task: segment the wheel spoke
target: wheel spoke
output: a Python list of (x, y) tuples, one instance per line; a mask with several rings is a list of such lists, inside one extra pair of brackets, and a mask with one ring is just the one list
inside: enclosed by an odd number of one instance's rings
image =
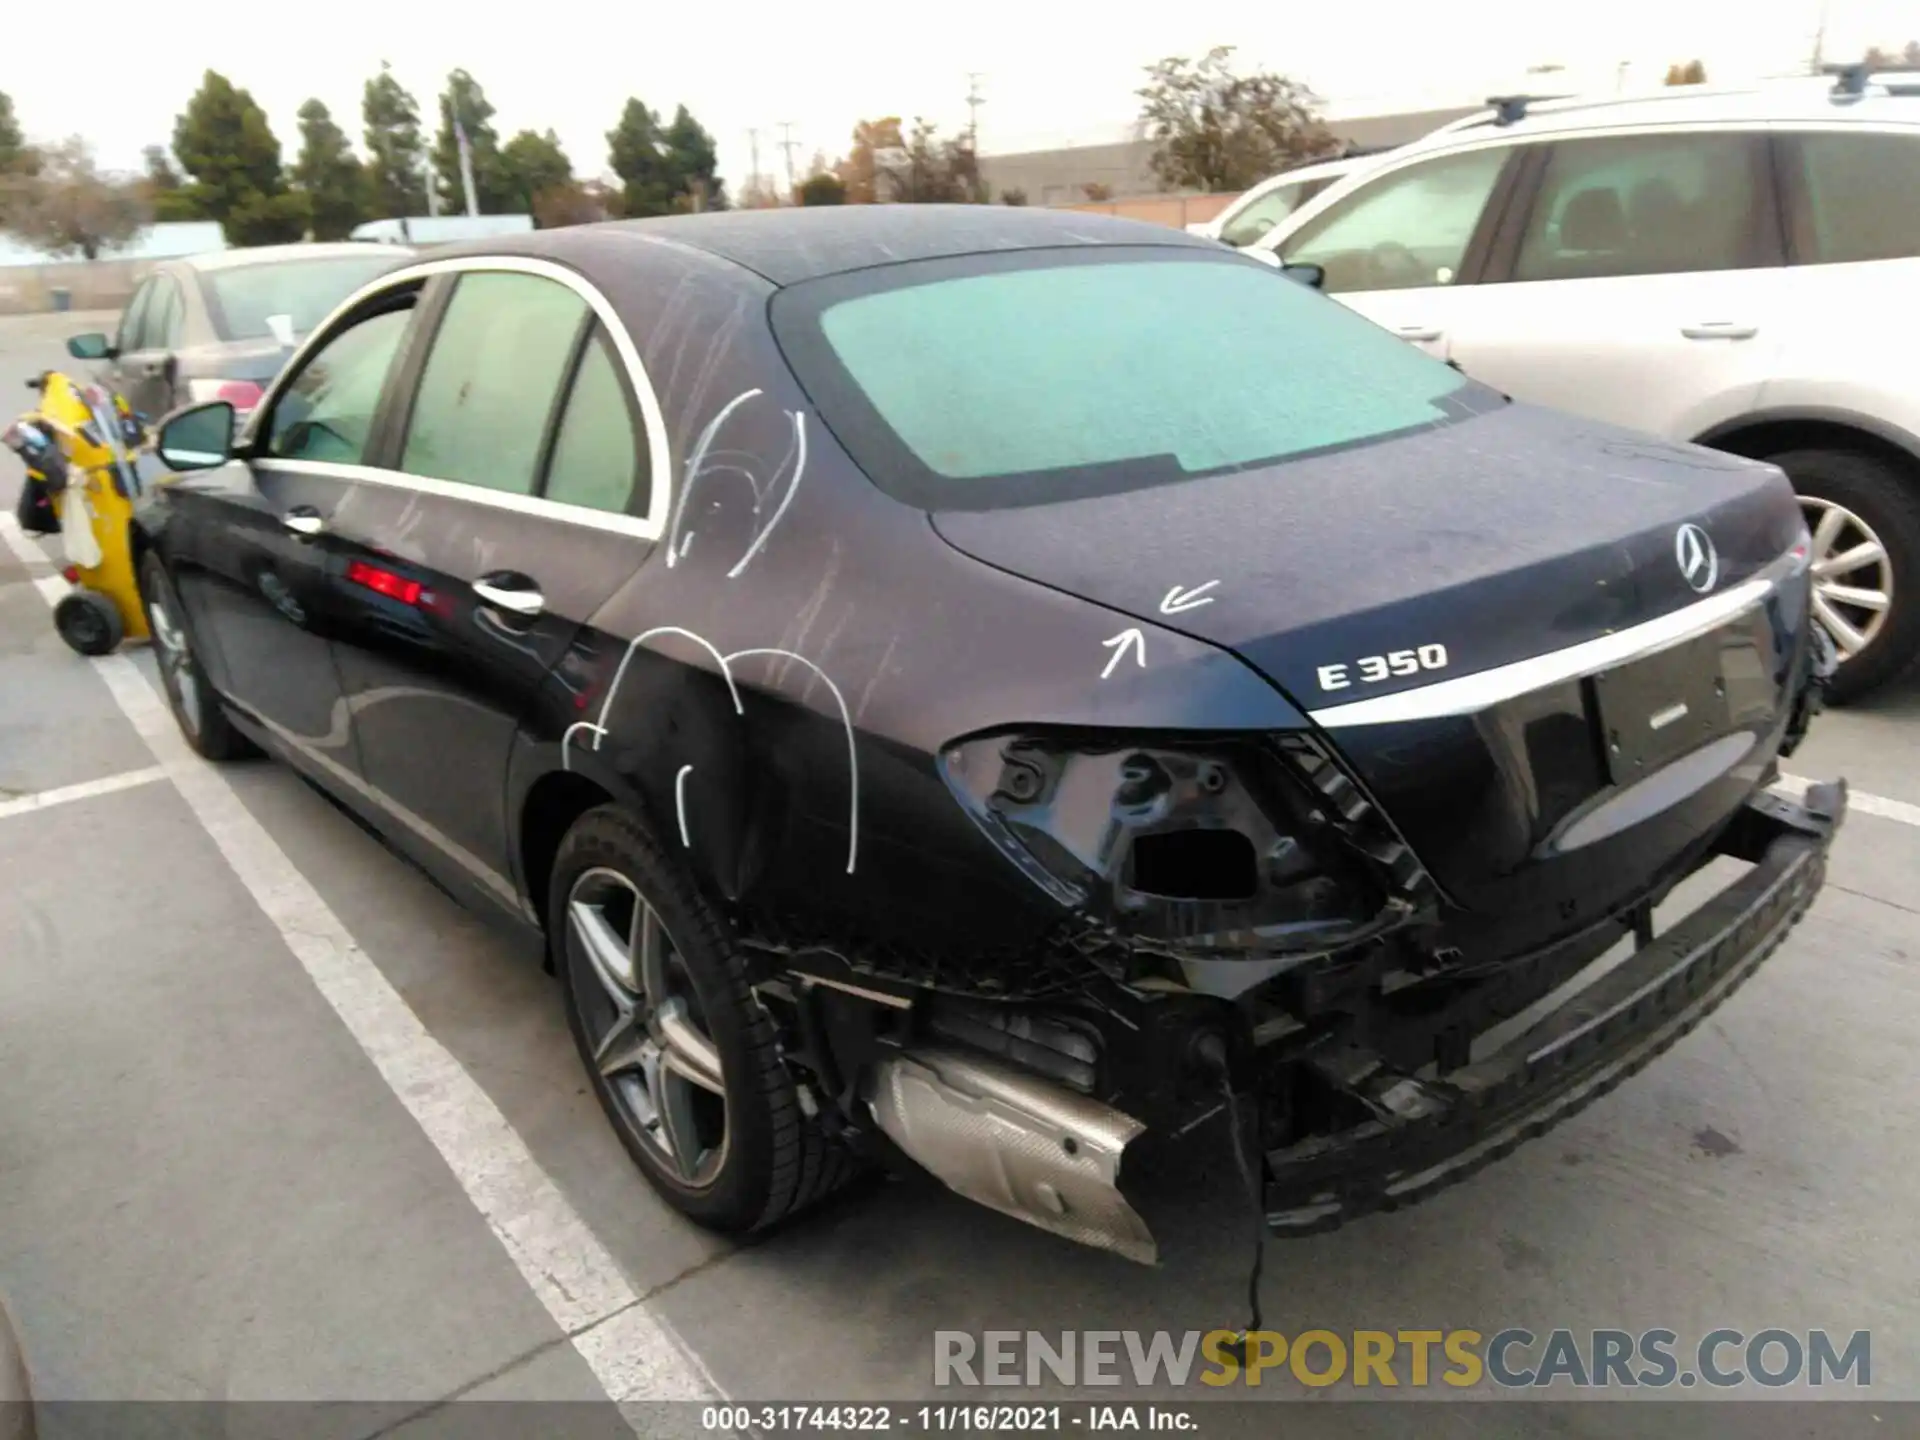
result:
[(1876, 539), (1868, 539), (1839, 554), (1821, 559), (1813, 566), (1815, 577), (1824, 578), (1837, 575), (1843, 575), (1884, 562), (1887, 557), (1883, 546)]
[(657, 914), (644, 899), (636, 897), (635, 910), (628, 940), (631, 970), (635, 985), (651, 1007), (657, 1008), (669, 997), (666, 972), (667, 948), (664, 931)]
[(670, 1068), (666, 1054), (657, 1050), (642, 1069), (654, 1111), (652, 1127), (656, 1140), (682, 1179), (692, 1179), (705, 1152), (700, 1142), (698, 1122), (692, 1108), (692, 1089), (686, 1080)]
[(670, 1000), (655, 1013), (655, 1024), (664, 1043), (666, 1061), (672, 1071), (690, 1083), (724, 1098), (725, 1092), (718, 1051), (693, 1023), (684, 1000), (677, 997)]
[(1829, 583), (1818, 586), (1819, 594), (1831, 604), (1844, 605), (1877, 612), (1886, 610), (1890, 604), (1890, 597), (1881, 591)]
[(1816, 592), (1813, 598), (1813, 606), (1816, 617), (1828, 631), (1844, 659), (1849, 658), (1864, 648), (1868, 638), (1840, 614), (1822, 593)]
[(1840, 506), (1829, 505), (1824, 508), (1812, 537), (1812, 549), (1815, 556), (1824, 556), (1832, 549), (1849, 520), (1849, 512)]
[[(575, 899), (569, 906), (569, 921), (603, 988), (619, 1007), (631, 1009), (638, 989), (627, 939), (620, 934), (608, 920), (602, 906)], [(636, 910), (643, 908), (636, 898)]]
[(617, 1011), (615, 1020), (595, 1048), (595, 1061), (602, 1075), (610, 1078), (637, 1070), (643, 1070), (650, 1059), (658, 1054), (659, 1045), (639, 1022), (633, 1009)]

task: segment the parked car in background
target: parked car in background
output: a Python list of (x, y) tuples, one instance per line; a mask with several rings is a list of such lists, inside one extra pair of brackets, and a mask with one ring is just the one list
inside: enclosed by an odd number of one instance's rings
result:
[[(241, 434), (219, 401), (174, 414), (158, 443), (181, 477), (149, 494), (135, 536), (163, 686), (186, 740), (211, 760), (268, 747), (342, 799), (456, 893), (544, 939), (589, 1081), (633, 1159), (674, 1207), (717, 1229), (756, 1230), (826, 1194), (863, 1159), (911, 1157), (959, 1192), (1057, 1233), (1148, 1260), (1156, 1244), (1119, 1186), (1125, 1150), (1143, 1133), (1236, 1149), (1247, 1201), (1281, 1231), (1315, 1229), (1437, 1190), (1602, 1093), (1686, 1031), (1759, 965), (1818, 892), (1845, 788), (1813, 784), (1800, 805), (1767, 790), (1816, 709), (1824, 655), (1808, 616), (1807, 529), (1779, 470), (1516, 404), (1237, 252), (1159, 225), (1036, 207), (887, 205), (753, 210), (556, 229), (446, 250), (363, 287), (289, 363)], [(1716, 855), (1752, 862), (1730, 885), (1655, 932), (1654, 906)], [(1639, 948), (1573, 997), (1551, 998), (1629, 936)], [(1496, 1049), (1472, 1041), (1542, 1000), (1537, 1026)]]
[(105, 361), (99, 378), (125, 397), (135, 409), (155, 419), (181, 405), (225, 398), (244, 418), (297, 343), (347, 295), (380, 273), (413, 257), (406, 247), (357, 243), (318, 243), (236, 249), (166, 261), (156, 265), (126, 304), (114, 335), (84, 334), (70, 338), (67, 349), (76, 359)]
[(1251, 245), (1315, 196), (1371, 162), (1373, 157), (1357, 156), (1307, 165), (1273, 176), (1245, 192), (1212, 220), (1187, 225), (1188, 233), (1215, 239), (1239, 249)]
[(1815, 541), (1815, 610), (1841, 654), (1833, 698), (1858, 697), (1907, 668), (1920, 653), (1920, 373), (1906, 320), (1920, 302), (1920, 76), (1850, 74), (1834, 84), (1816, 77), (1727, 90), (1677, 87), (1655, 95), (1508, 105), (1449, 125), (1325, 192), (1277, 226), (1255, 247), (1287, 263), (1321, 266), (1325, 291), (1428, 352), (1517, 397), (1781, 465), (1797, 487)]

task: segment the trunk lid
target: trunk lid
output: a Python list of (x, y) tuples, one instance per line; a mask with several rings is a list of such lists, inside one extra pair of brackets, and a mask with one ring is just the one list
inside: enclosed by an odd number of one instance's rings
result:
[[(1747, 605), (1720, 648), (1739, 655), (1734, 694), (1702, 731), (1698, 704), (1686, 726), (1645, 744), (1649, 717), (1634, 714), (1624, 756), (1608, 760), (1606, 730), (1634, 703), (1671, 711), (1674, 666), (1601, 705), (1593, 680), (1559, 679), (1530, 695), (1428, 715), (1405, 719), (1340, 710), (1541, 658), (1727, 596), (1777, 563), (1805, 533), (1790, 486), (1775, 467), (1514, 404), (1450, 426), (1267, 467), (1094, 498), (1010, 509), (936, 512), (932, 524), (947, 542), (980, 561), (1232, 650), (1316, 718), (1449, 894), (1471, 908), (1562, 903), (1601, 867), (1613, 894), (1640, 882), (1667, 854), (1633, 854), (1650, 832), (1582, 838), (1584, 876), (1545, 862), (1567, 825), (1629, 785), (1687, 750), (1744, 728), (1757, 749), (1783, 715), (1780, 686), (1803, 620)], [(1682, 847), (1740, 801), (1712, 775), (1682, 827), (1662, 832), (1658, 848)], [(1154, 660), (1150, 626), (1143, 663)]]

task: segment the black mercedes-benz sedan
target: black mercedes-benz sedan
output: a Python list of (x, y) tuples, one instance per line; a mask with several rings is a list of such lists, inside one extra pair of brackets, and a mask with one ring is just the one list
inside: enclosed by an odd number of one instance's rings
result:
[[(1145, 1134), (1232, 1146), (1270, 1228), (1301, 1232), (1422, 1196), (1581, 1106), (1683, 1034), (1760, 964), (1814, 899), (1846, 800), (1841, 781), (1781, 798), (1776, 760), (1799, 743), (1832, 665), (1809, 622), (1808, 538), (1788, 482), (1771, 467), (1514, 404), (1265, 265), (1178, 231), (1084, 214), (987, 207), (884, 206), (732, 213), (573, 228), (460, 247), (380, 276), (320, 324), (240, 429), (221, 401), (174, 414), (159, 443), (179, 478), (155, 489), (134, 534), (167, 696), (190, 743), (211, 760), (266, 747), (309, 774), (450, 888), (544, 938), (587, 1070), (632, 1157), (674, 1206), (715, 1228), (752, 1230), (817, 1199), (866, 1162), (917, 1162), (963, 1194), (1071, 1238), (1150, 1260), (1156, 1243), (1121, 1183), (1123, 1152)], [(1678, 918), (1655, 906), (1717, 857), (1744, 866)]]

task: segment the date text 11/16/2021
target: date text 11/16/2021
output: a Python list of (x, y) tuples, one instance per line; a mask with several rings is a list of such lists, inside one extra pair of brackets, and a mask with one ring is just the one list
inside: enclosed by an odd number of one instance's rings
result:
[(1071, 1430), (1114, 1431), (1197, 1432), (1198, 1420), (1189, 1408), (1143, 1403), (1057, 1405), (981, 1404), (929, 1404), (917, 1405), (857, 1404), (815, 1404), (734, 1404), (703, 1407), (702, 1429), (728, 1433), (784, 1433), (810, 1436), (835, 1431), (950, 1433), (1058, 1433)]

